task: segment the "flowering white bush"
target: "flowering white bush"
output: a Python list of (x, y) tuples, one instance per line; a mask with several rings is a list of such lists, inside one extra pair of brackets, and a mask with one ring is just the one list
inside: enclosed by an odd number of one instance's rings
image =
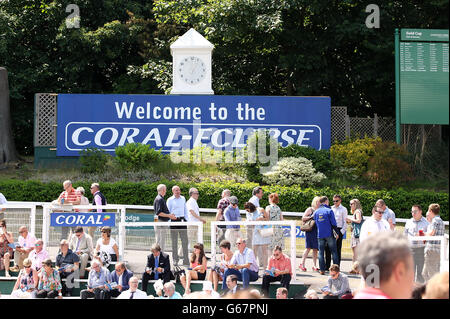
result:
[(321, 181), (327, 177), (321, 172), (317, 172), (313, 166), (311, 161), (303, 157), (286, 157), (279, 160), (272, 170), (264, 174), (263, 175), (263, 180), (269, 184), (277, 184), (285, 186), (293, 185), (294, 184), (310, 186), (321, 182)]

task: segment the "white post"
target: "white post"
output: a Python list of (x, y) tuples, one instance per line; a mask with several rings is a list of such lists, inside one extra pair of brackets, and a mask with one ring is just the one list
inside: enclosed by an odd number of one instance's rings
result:
[(120, 208), (121, 216), (120, 215), (119, 232), (119, 256), (118, 260), (124, 260), (124, 254), (125, 240), (126, 232), (125, 228), (126, 216), (126, 210), (125, 206), (124, 206)]
[(30, 230), (33, 235), (36, 236), (36, 228), (35, 230), (36, 222), (36, 205), (34, 205), (31, 207), (30, 218)]
[(211, 222), (211, 258), (213, 265), (213, 269), (216, 265), (216, 226), (217, 222), (213, 221), (215, 222)]
[(296, 268), (297, 270), (296, 263), (296, 225), (295, 221), (291, 221), (290, 223), (291, 228), (290, 230), (291, 250), (291, 261), (292, 275), (292, 279), (296, 280)]
[(444, 272), (444, 271), (448, 270), (448, 266), (446, 267), (445, 265), (446, 261), (445, 254), (447, 241), (444, 235), (441, 237), (440, 254), (440, 272)]
[(42, 233), (42, 237), (44, 248), (45, 250), (48, 246), (49, 242), (49, 206), (46, 204), (44, 204), (43, 207), (43, 218)]
[(198, 222), (197, 224), (198, 228), (198, 233), (197, 231), (198, 236), (197, 241), (199, 243), (204, 243), (203, 240), (203, 224), (202, 222)]

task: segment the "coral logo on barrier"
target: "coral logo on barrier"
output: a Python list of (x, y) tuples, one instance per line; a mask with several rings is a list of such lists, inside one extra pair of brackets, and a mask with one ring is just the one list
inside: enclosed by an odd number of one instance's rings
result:
[(83, 226), (90, 227), (94, 226), (99, 227), (106, 226), (115, 227), (115, 219), (110, 214), (98, 213), (75, 213), (59, 212), (55, 212), (50, 215), (50, 226), (55, 227), (66, 227)]

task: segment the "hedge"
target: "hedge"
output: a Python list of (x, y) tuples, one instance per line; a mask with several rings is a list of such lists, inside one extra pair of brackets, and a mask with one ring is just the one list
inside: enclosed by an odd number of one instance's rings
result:
[[(439, 203), (441, 207), (441, 217), (445, 220), (449, 220), (449, 194), (419, 190), (415, 191), (395, 190), (368, 190), (357, 188), (342, 188), (338, 189), (324, 188), (319, 189), (309, 188), (302, 188), (298, 186), (262, 186), (264, 193), (261, 203), (262, 207), (268, 204), (268, 195), (273, 192), (278, 192), (280, 199), (279, 207), (284, 211), (303, 212), (309, 206), (314, 196), (325, 195), (331, 199), (334, 194), (341, 194), (344, 205), (349, 209), (349, 201), (353, 198), (358, 198), (362, 204), (364, 215), (371, 215), (371, 210), (377, 199), (383, 198), (387, 204), (396, 214), (396, 218), (411, 218), (410, 212), (412, 204), (420, 204), (425, 211), (430, 203)], [(184, 196), (188, 198), (189, 187), (196, 187), (200, 193), (198, 203), (201, 208), (216, 208), (217, 203), (221, 196), (222, 189), (229, 188), (233, 194), (239, 198), (239, 206), (242, 210), (244, 202), (251, 197), (252, 189), (258, 184), (252, 183), (240, 183), (226, 182), (218, 183), (208, 182), (192, 183), (172, 181), (162, 181), (151, 183), (134, 183), (125, 181), (114, 183), (100, 183), (101, 189), (109, 204), (149, 205), (153, 205), (153, 200), (157, 194), (156, 189), (158, 184), (163, 183), (167, 185), (168, 191), (166, 197), (171, 196), (170, 188), (174, 185), (179, 185)], [(38, 181), (0, 180), (0, 191), (10, 201), (25, 201), (48, 202), (56, 199), (63, 190), (62, 183), (52, 182), (44, 183)], [(92, 201), (92, 196), (89, 191), (90, 182), (75, 182), (74, 187), (83, 186), (86, 191), (86, 196)]]

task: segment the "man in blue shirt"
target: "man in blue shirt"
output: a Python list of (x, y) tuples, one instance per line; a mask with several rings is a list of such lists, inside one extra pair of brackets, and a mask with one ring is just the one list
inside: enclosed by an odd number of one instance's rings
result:
[(332, 255), (333, 263), (335, 264), (339, 264), (339, 260), (337, 251), (336, 240), (333, 233), (333, 229), (337, 227), (335, 217), (333, 212), (329, 205), (329, 201), (326, 196), (322, 196), (319, 201), (320, 201), (320, 207), (314, 214), (314, 219), (318, 230), (319, 254), (319, 258), (320, 274), (323, 275), (325, 274), (325, 260), (324, 256), (325, 250), (325, 245), (328, 245)]
[[(230, 205), (225, 209), (224, 214), (225, 221), (241, 221), (240, 211), (238, 205), (238, 200), (236, 196), (229, 197)], [(229, 241), (231, 245), (231, 249), (236, 249), (236, 242), (239, 237), (241, 237), (240, 229), (240, 225), (227, 225), (226, 227), (225, 238)]]
[[(177, 265), (179, 260), (178, 249), (178, 235), (180, 238), (182, 247), (183, 255), (183, 265), (189, 265), (188, 247), (187, 226), (177, 226), (175, 227), (171, 226), (170, 230), (172, 246), (172, 250), (174, 265)], [(167, 205), (168, 209), (176, 218), (171, 220), (171, 223), (178, 222), (182, 222), (187, 220), (188, 211), (186, 205), (186, 201), (184, 196), (181, 196), (181, 191), (179, 186), (175, 185), (172, 188), (173, 197), (172, 195), (167, 201)]]

